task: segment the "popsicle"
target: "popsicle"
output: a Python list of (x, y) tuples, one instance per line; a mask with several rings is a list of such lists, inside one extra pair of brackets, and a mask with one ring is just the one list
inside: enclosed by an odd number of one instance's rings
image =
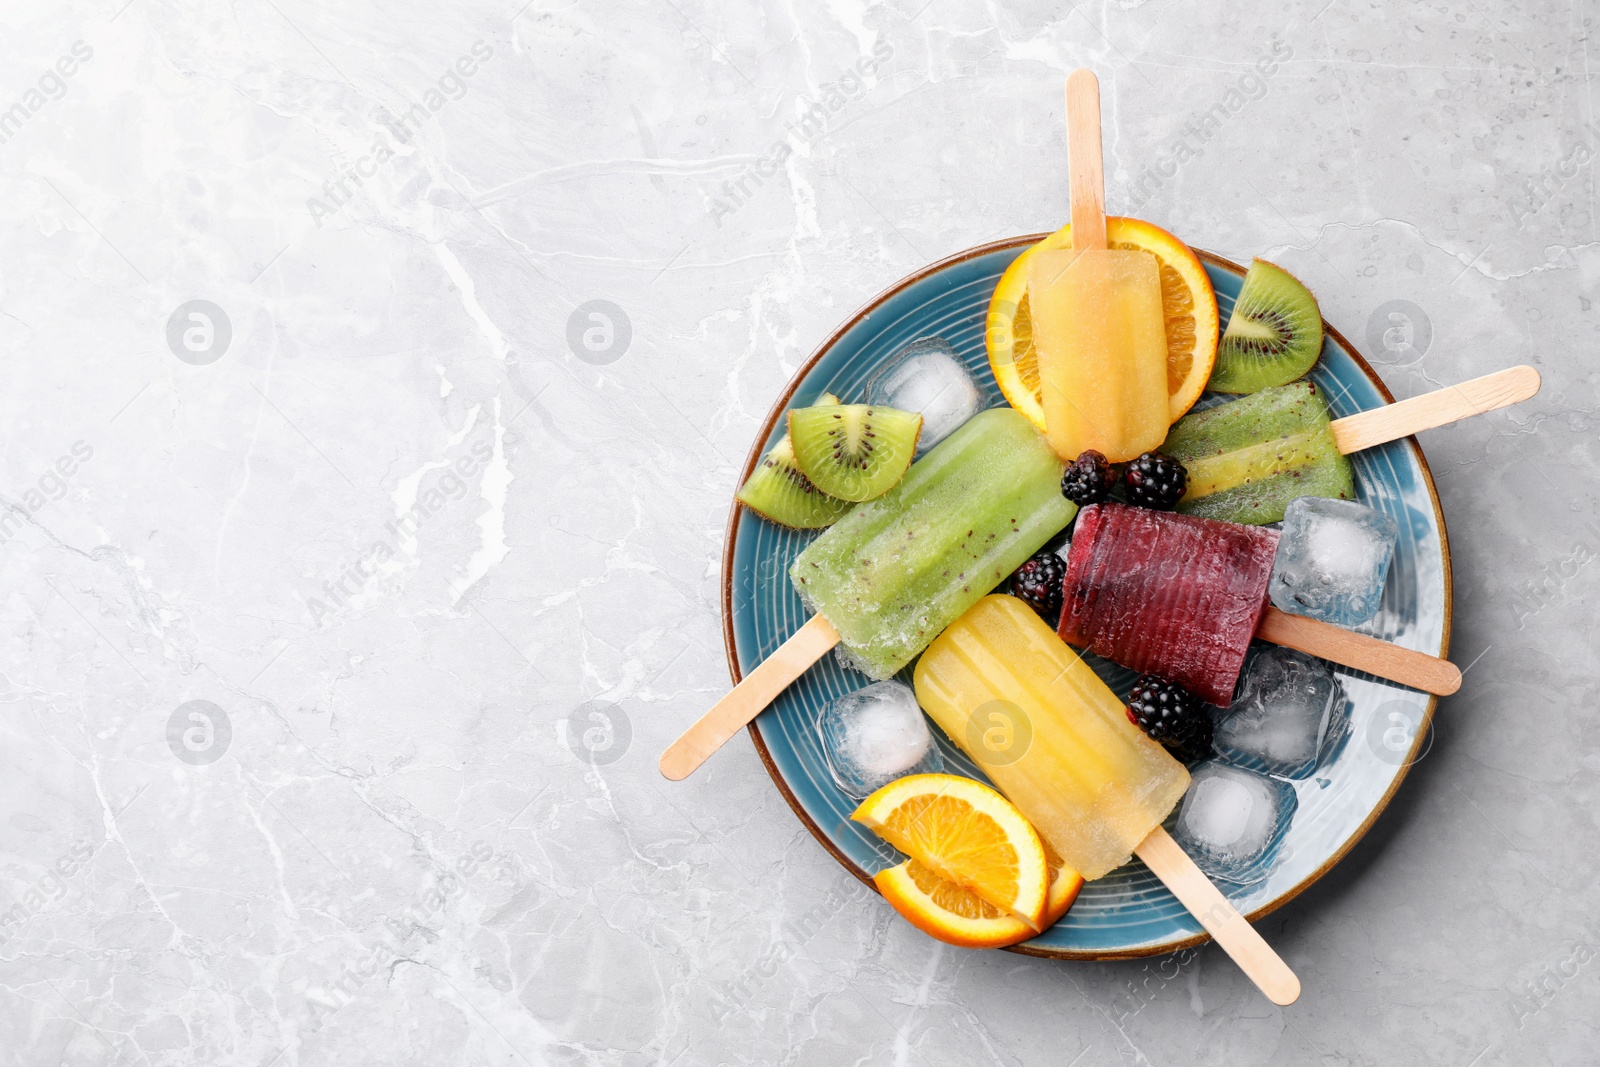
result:
[(1088, 879), (1102, 877), (1138, 854), (1275, 1003), (1288, 1004), (1298, 997), (1299, 983), (1292, 972), (1173, 842), (1160, 824), (1189, 787), (1186, 769), (1129, 721), (1122, 703), (1079, 656), (1064, 645), (1032, 609), (1011, 596), (993, 595), (982, 598), (928, 647), (914, 673), (916, 695), (923, 708), (1011, 800), (1064, 861)]
[(1272, 642), (1429, 692), (1447, 696), (1460, 687), (1460, 672), (1448, 661), (1322, 622), (1283, 613), (1269, 606), (1267, 593), (1279, 536), (1275, 530), (1104, 502), (1084, 509), (1079, 515), (1068, 557), (1059, 633), (1062, 639), (1134, 670), (1151, 673), (1182, 685), (1210, 704), (1229, 705), (1252, 637)]
[(825, 616), (839, 632), (841, 659), (875, 679), (890, 678), (970, 605), (1005, 579), (1017, 566), (1070, 521), (1077, 508), (1059, 493), (1062, 465), (1031, 426), (1011, 408), (983, 411), (912, 467), (905, 478), (882, 498), (860, 506), (807, 547), (790, 567), (790, 579), (809, 609)]
[(1071, 74), (1066, 85), (1070, 149), (1072, 248), (1035, 251), (1028, 265), (1028, 295), (1047, 436), (1058, 454), (1069, 462), (1086, 449), (1097, 449), (1113, 461), (1127, 461), (1159, 445), (1168, 430), (1167, 347), (1158, 261), (1150, 251), (1106, 248), (1098, 82), (1092, 72), (1080, 69)]
[(684, 778), (836, 643), (845, 662), (875, 679), (890, 678), (977, 600), (991, 590), (1070, 522), (1078, 509), (1059, 492), (1063, 466), (1044, 438), (1020, 414), (1007, 407), (980, 412), (910, 467), (903, 480), (881, 497), (857, 506), (800, 553), (790, 568), (790, 577), (806, 606), (817, 614), (662, 754), (661, 773), (674, 780)]
[(1334, 441), (1327, 399), (1308, 381), (1299, 381), (1253, 393), (1239, 400), (1187, 415), (1175, 423), (1160, 450), (1185, 464), (1189, 485), (1177, 508), (1182, 513), (1240, 523), (1264, 524), (1281, 520), (1288, 503), (1301, 495), (1355, 499), (1353, 467)]
[(1090, 506), (1079, 517), (1069, 557), (1059, 634), (1063, 640), (1142, 672), (1150, 672), (1182, 685), (1211, 704), (1228, 705), (1250, 641), (1268, 604), (1267, 595), (1279, 535), (1277, 531), (1113, 504)]
[(1160, 450), (1185, 464), (1189, 486), (1177, 509), (1183, 513), (1235, 522), (1262, 524), (1280, 521), (1289, 502), (1302, 495), (1354, 499), (1356, 494), (1348, 454), (1466, 417), (1520, 402), (1538, 393), (1541, 377), (1533, 367), (1519, 366), (1333, 421), (1325, 397), (1309, 380), (1268, 388), (1234, 401), (1190, 414), (1175, 423)]
[(1183, 796), (1190, 778), (1182, 765), (1129, 721), (1125, 706), (1077, 653), (1068, 648), (1031, 609), (1012, 596), (992, 595), (983, 599), (930, 645), (917, 666), (913, 681), (919, 704), (1019, 808), (1068, 865), (1089, 879), (1100, 878), (1126, 862), (1137, 846)]

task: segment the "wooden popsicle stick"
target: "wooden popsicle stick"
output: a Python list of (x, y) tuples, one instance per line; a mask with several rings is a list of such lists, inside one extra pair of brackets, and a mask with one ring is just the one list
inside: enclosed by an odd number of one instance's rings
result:
[(1449, 386), (1385, 406), (1335, 420), (1330, 424), (1336, 443), (1342, 453), (1347, 454), (1402, 438), (1474, 415), (1510, 406), (1533, 397), (1540, 390), (1541, 376), (1535, 367), (1522, 365)]
[(1164, 828), (1158, 825), (1134, 851), (1210, 934), (1269, 1000), (1280, 1006), (1295, 1003), (1302, 988), (1298, 977), (1196, 865)]
[(1069, 143), (1070, 212), (1072, 246), (1075, 251), (1107, 248), (1104, 203), (1104, 188), (1099, 87), (1097, 77), (1090, 69), (1077, 69), (1070, 74), (1066, 86), (1066, 109)]
[(1439, 696), (1453, 695), (1459, 688), (1462, 680), (1461, 671), (1449, 661), (1321, 621), (1287, 613), (1269, 605), (1255, 635), (1259, 639), (1285, 646)]
[(659, 761), (660, 772), (667, 778), (675, 781), (684, 779), (763, 710), (789, 685), (840, 641), (839, 634), (827, 619), (818, 613), (799, 629), (665, 750)]

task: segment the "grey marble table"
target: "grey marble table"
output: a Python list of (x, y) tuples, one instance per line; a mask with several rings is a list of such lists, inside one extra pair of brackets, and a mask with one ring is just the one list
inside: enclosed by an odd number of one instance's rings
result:
[[(0, 436), (0, 693), (0, 1062), (22, 1064), (1120, 1064), (1595, 1064), (1600, 971), (1596, 675), (1596, 292), (1600, 285), (1592, 4), (1397, 4), (1011, 3), (408, 2), (9, 0), (0, 37)], [(1440, 705), (1434, 741), (1372, 833), (1326, 878), (1262, 925), (1306, 983), (1298, 1005), (1273, 1009), (1215, 948), (1129, 964), (1071, 964), (940, 947), (855, 884), (790, 813), (743, 735), (687, 784), (661, 782), (655, 755), (728, 685), (718, 612), (718, 560), (729, 497), (760, 417), (808, 352), (856, 305), (921, 265), (982, 241), (1055, 227), (1067, 211), (1061, 80), (1082, 64), (1103, 77), (1109, 202), (1236, 261), (1265, 254), (1300, 274), (1399, 397), (1522, 361), (1541, 367), (1547, 387), (1534, 403), (1424, 436), (1455, 550), (1455, 659), (1469, 668), (1463, 692)]]

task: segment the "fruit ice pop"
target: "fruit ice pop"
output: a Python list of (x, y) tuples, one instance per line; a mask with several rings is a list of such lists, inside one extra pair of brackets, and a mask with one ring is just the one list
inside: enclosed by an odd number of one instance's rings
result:
[(1089, 448), (1099, 451), (1113, 461), (1128, 461), (1160, 444), (1170, 424), (1167, 382), (1167, 347), (1159, 265), (1150, 251), (1107, 248), (1099, 89), (1094, 73), (1082, 68), (1069, 75), (1066, 93), (1071, 199), (1071, 250), (1035, 250), (1027, 267), (1027, 289), (1046, 431), (1052, 446), (1068, 462)]
[(1036, 251), (1028, 264), (1028, 293), (1047, 435), (1060, 457), (1070, 461), (1089, 448), (1102, 452), (1112, 461), (1127, 461), (1158, 446), (1169, 427), (1166, 371), (1167, 348), (1158, 263), (1151, 252), (1100, 248)]
[(1186, 416), (1175, 423), (1160, 450), (1185, 464), (1189, 486), (1177, 509), (1183, 513), (1233, 522), (1262, 524), (1280, 521), (1289, 502), (1302, 495), (1350, 499), (1356, 498), (1352, 468), (1336, 441), (1326, 400), (1310, 382), (1302, 381), (1259, 391), (1244, 398)]
[(946, 627), (1069, 523), (1077, 509), (1058, 488), (1064, 467), (1043, 437), (1020, 415), (1008, 407), (980, 412), (910, 467), (903, 480), (881, 497), (859, 505), (805, 549), (791, 566), (790, 577), (807, 607), (825, 617), (839, 633), (839, 654), (847, 664), (878, 680), (893, 676)]
[(1211, 704), (1229, 705), (1249, 644), (1267, 608), (1267, 593), (1279, 537), (1277, 531), (1105, 502), (1084, 509), (1078, 520), (1069, 554), (1059, 634), (1063, 640), (1138, 671), (1153, 673), (1183, 686)]
[(1064, 860), (1087, 879), (1098, 878), (1121, 866), (1181, 799), (1190, 781), (1185, 768), (1129, 721), (1123, 704), (1077, 653), (1065, 646), (1032, 609), (1011, 596), (993, 595), (982, 598), (928, 647), (914, 673), (917, 701), (958, 746), (962, 747)]

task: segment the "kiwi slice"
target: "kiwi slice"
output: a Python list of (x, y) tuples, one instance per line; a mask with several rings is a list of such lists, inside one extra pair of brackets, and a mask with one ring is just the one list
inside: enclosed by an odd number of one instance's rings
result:
[(1288, 383), (1306, 374), (1321, 352), (1323, 337), (1322, 320), (1317, 302), (1309, 290), (1291, 274), (1266, 260), (1255, 258), (1250, 267), (1222, 337), (1208, 388), (1216, 392), (1245, 394)]
[(793, 410), (789, 413), (789, 431), (798, 465), (817, 488), (832, 496), (851, 501), (865, 501), (883, 494), (900, 480), (913, 459), (923, 420), (921, 415), (890, 408), (865, 405), (821, 405)]
[(789, 435), (785, 433), (756, 466), (755, 472), (739, 491), (739, 502), (764, 519), (798, 530), (818, 530), (834, 524), (851, 507), (850, 502), (829, 496), (811, 483), (794, 462), (794, 447), (789, 442)]
[[(784, 434), (760, 462), (738, 493), (739, 502), (766, 520), (798, 530), (819, 530), (834, 523), (851, 508), (850, 502), (829, 496), (811, 483), (794, 460), (794, 446), (789, 443), (789, 434)], [(837, 405), (840, 399), (831, 393), (824, 393), (816, 399), (819, 406)]]

